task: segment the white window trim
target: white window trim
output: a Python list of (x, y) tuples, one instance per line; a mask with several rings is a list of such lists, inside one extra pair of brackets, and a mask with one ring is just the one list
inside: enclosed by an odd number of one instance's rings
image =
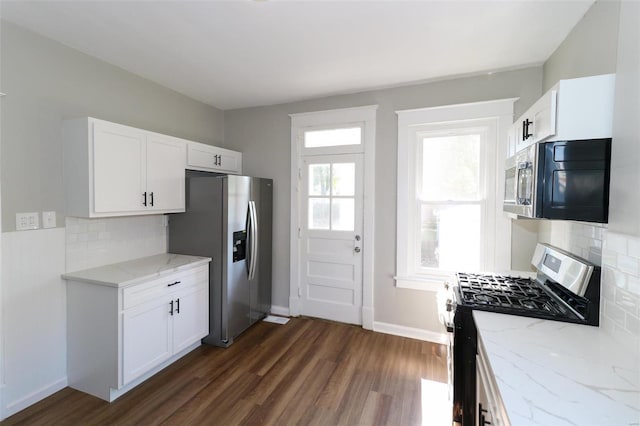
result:
[(453, 278), (452, 272), (434, 270), (427, 274), (416, 273), (413, 263), (415, 248), (411, 236), (413, 232), (413, 221), (409, 220), (414, 215), (415, 187), (417, 144), (416, 132), (426, 125), (445, 124), (458, 121), (496, 119), (497, 145), (492, 153), (495, 157), (496, 173), (495, 184), (496, 196), (486, 200), (488, 210), (493, 206), (496, 210), (495, 224), (487, 227), (487, 239), (485, 248), (486, 254), (492, 258), (498, 272), (509, 270), (511, 261), (511, 230), (510, 221), (506, 215), (501, 214), (502, 194), (504, 186), (503, 166), (506, 158), (508, 130), (513, 121), (514, 104), (518, 97), (499, 100), (397, 111), (398, 120), (397, 209), (397, 245), (396, 274), (395, 278), (397, 287), (436, 291), (442, 288), (442, 283)]
[(343, 127), (358, 123), (363, 123), (363, 143), (359, 145), (349, 145), (334, 147), (345, 153), (364, 152), (364, 158), (363, 236), (362, 244), (363, 252), (362, 328), (372, 330), (374, 317), (373, 302), (373, 286), (375, 203), (375, 145), (377, 105), (303, 113), (291, 114), (291, 193), (290, 202), (291, 212), (290, 245), (290, 284), (289, 315), (300, 316), (300, 307), (299, 232), (300, 227), (299, 196), (299, 179), (302, 155), (322, 155), (326, 153), (326, 148), (303, 148), (300, 136), (303, 130), (328, 128), (332, 126)]

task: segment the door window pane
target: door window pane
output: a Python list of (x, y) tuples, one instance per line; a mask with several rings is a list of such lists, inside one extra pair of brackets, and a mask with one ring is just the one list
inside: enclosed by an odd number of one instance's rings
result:
[(345, 128), (304, 131), (304, 146), (307, 148), (313, 148), (350, 145), (357, 145), (361, 144), (362, 136), (362, 131), (361, 127), (355, 127), (351, 128)]
[(332, 165), (332, 195), (343, 196), (355, 196), (355, 163), (336, 163)]
[(477, 200), (481, 198), (480, 189), (480, 154), (481, 134), (476, 134), (436, 137), (426, 137), (422, 139), (423, 154), (422, 165), (421, 199), (433, 201), (454, 200)]
[(330, 164), (311, 164), (309, 167), (309, 195), (315, 195), (313, 196), (324, 195), (329, 195), (330, 187)]
[(329, 214), (330, 206), (330, 200), (327, 198), (308, 198), (308, 205), (309, 216), (308, 221), (308, 229), (323, 229), (327, 230), (330, 229), (330, 218)]
[(452, 271), (478, 271), (480, 267), (481, 208), (479, 204), (471, 205), (433, 205), (422, 204), (421, 209), (421, 228), (420, 249), (421, 257), (420, 262), (422, 267), (437, 268)]
[(332, 230), (343, 231), (354, 231), (354, 222), (355, 214), (354, 210), (355, 204), (353, 198), (334, 198), (332, 201), (332, 209), (331, 213), (332, 221)]

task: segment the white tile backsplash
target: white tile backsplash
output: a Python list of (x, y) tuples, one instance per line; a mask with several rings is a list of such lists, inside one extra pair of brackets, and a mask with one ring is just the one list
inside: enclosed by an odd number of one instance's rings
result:
[(167, 252), (167, 230), (162, 215), (94, 219), (86, 219), (71, 217), (66, 217), (66, 271), (70, 272), (162, 253)]
[(605, 225), (558, 221), (544, 221), (540, 227), (539, 241), (561, 248), (586, 259), (597, 265), (602, 266), (601, 311), (600, 326), (611, 333), (622, 345), (637, 350), (640, 346), (640, 238), (633, 236), (608, 231)]

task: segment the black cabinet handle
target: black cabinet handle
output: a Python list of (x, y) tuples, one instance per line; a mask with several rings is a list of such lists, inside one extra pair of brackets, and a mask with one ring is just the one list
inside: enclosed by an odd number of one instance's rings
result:
[(144, 192), (143, 195), (143, 206), (147, 206), (147, 192)]
[(169, 312), (172, 317), (174, 314), (174, 303), (173, 299), (170, 303), (170, 310)]
[(479, 424), (480, 426), (491, 425), (492, 423), (486, 420), (484, 414), (488, 412), (488, 410), (484, 409), (483, 410), (482, 403), (479, 403), (479, 414), (478, 412), (479, 418)]
[(180, 310), (180, 299), (178, 299), (180, 298), (176, 299), (176, 314), (179, 314)]
[(174, 282), (167, 285), (169, 287), (182, 283), (181, 282), (181, 281), (176, 281)]
[(525, 140), (531, 136), (533, 136), (533, 134), (529, 132), (529, 126), (533, 124), (533, 122), (528, 119), (526, 119), (523, 123), (523, 135)]
[(152, 192), (150, 192), (150, 205), (153, 206), (154, 206), (154, 193)]
[(214, 158), (214, 165), (216, 165), (217, 167), (218, 163), (218, 155), (215, 155)]

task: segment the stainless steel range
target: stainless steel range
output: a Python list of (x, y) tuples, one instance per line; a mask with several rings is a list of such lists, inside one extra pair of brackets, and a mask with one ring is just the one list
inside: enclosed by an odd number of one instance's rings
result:
[(453, 423), (465, 426), (476, 424), (476, 369), (477, 333), (472, 314), (473, 310), (479, 310), (597, 326), (599, 322), (600, 280), (600, 268), (571, 254), (544, 244), (538, 244), (531, 263), (536, 267), (536, 278), (490, 274), (456, 273), (457, 283), (452, 286), (445, 284), (448, 293), (445, 304), (446, 310), (440, 317), (453, 335), (451, 351), (453, 394)]

